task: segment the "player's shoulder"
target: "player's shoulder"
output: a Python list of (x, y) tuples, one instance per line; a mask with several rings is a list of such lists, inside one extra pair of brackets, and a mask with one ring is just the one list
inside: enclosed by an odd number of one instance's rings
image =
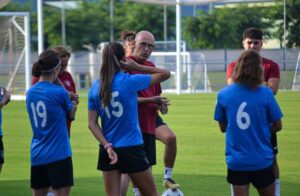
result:
[(268, 64), (272, 65), (277, 66), (279, 67), (278, 63), (277, 63), (274, 61), (270, 59), (263, 57), (262, 58), (263, 64)]

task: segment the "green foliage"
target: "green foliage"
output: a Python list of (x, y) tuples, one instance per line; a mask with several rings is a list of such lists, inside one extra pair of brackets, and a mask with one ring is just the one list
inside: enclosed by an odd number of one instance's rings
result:
[[(287, 34), (286, 39), (287, 40), (286, 44), (288, 48), (291, 48), (300, 47), (300, 38), (299, 34), (300, 30), (300, 1), (298, 0), (286, 0), (286, 30)], [(281, 42), (282, 48), (283, 46), (284, 34), (284, 28), (283, 30), (284, 24), (284, 6), (282, 2), (282, 0), (277, 0), (277, 4), (276, 8), (273, 13), (273, 19), (279, 21), (277, 26), (275, 35)]]
[(241, 48), (242, 36), (244, 29), (251, 27), (261, 28), (264, 32), (264, 37), (266, 38), (270, 36), (269, 30), (272, 26), (272, 22), (269, 18), (270, 13), (269, 8), (259, 7), (250, 7), (245, 5), (241, 5), (234, 8), (225, 7), (221, 9), (215, 9), (210, 13), (200, 12), (198, 17), (189, 17), (184, 21), (183, 32), (183, 36), (188, 42), (190, 47), (194, 49), (203, 48), (209, 48), (213, 49), (218, 48)]
[[(164, 13), (163, 6), (159, 5), (144, 4), (140, 3), (135, 3), (127, 1), (118, 4), (115, 12), (116, 16), (115, 23), (116, 32), (115, 36), (119, 36), (122, 30), (134, 30), (132, 31), (148, 30), (154, 34), (156, 40), (163, 40), (164, 38), (163, 32), (164, 26)], [(167, 18), (168, 34), (168, 40), (175, 39), (175, 12), (174, 7), (169, 7), (168, 5), (167, 9), (167, 13), (168, 19)]]

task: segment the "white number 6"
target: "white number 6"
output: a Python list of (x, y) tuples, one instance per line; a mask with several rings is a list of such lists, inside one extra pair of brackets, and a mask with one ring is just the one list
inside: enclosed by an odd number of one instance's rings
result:
[[(244, 130), (248, 128), (250, 125), (250, 117), (248, 113), (244, 111), (244, 110), (247, 105), (247, 103), (246, 102), (242, 102), (238, 109), (237, 115), (236, 117), (236, 121), (239, 128)], [(244, 119), (244, 122), (241, 120)]]
[(34, 120), (35, 127), (37, 128), (38, 126), (38, 122), (37, 117), (43, 118), (42, 119), (41, 127), (45, 127), (47, 120), (47, 114), (46, 107), (44, 103), (45, 102), (39, 101), (38, 101), (36, 105), (36, 108), (33, 102), (30, 103)]

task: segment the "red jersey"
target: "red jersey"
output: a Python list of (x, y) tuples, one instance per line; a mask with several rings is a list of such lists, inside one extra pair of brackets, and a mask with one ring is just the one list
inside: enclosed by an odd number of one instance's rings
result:
[[(75, 83), (71, 75), (68, 71), (63, 71), (65, 72), (60, 73), (58, 76), (59, 79), (62, 83), (65, 89), (70, 92), (76, 93), (76, 88)], [(39, 81), (39, 78), (32, 76), (32, 85), (33, 85)], [(70, 132), (71, 122), (70, 120), (67, 120), (67, 126), (69, 135), (70, 137)]]
[[(262, 61), (264, 74), (265, 83), (266, 82), (271, 78), (276, 78), (280, 79), (280, 74), (279, 65), (273, 61), (269, 59), (262, 57)], [(227, 79), (231, 78), (234, 70), (235, 64), (236, 66), (236, 61), (234, 61), (229, 64), (227, 68), (227, 72), (226, 75)]]
[[(144, 133), (155, 135), (156, 123), (156, 118), (158, 114), (158, 105), (154, 103), (144, 103), (138, 105), (138, 110), (139, 124), (142, 131)], [(159, 96), (162, 92), (162, 90), (160, 84), (153, 84), (155, 85), (151, 85), (148, 89), (141, 91), (138, 92), (138, 97), (143, 97), (147, 98), (150, 97)], [(138, 60), (132, 56), (128, 57), (129, 58), (130, 58), (142, 65), (153, 67), (155, 67), (155, 65), (150, 61), (142, 61)], [(131, 71), (128, 72), (131, 74), (145, 74), (145, 72)]]

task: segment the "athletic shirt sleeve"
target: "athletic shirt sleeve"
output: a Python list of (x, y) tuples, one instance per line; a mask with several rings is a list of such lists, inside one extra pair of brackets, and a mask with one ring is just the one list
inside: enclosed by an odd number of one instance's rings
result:
[(268, 81), (268, 79), (272, 78), (276, 78), (280, 79), (280, 69), (278, 64), (273, 61), (269, 60), (270, 59), (263, 58), (264, 75), (266, 81)]
[(232, 62), (229, 64), (228, 64), (226, 72), (226, 77), (227, 79), (232, 78), (232, 76), (236, 62), (234, 62), (236, 61)]
[(219, 122), (227, 122), (225, 109), (224, 108), (222, 105), (221, 100), (222, 100), (221, 96), (222, 92), (221, 90), (218, 95), (215, 108), (214, 119), (215, 120)]
[(147, 74), (141, 74), (129, 75), (128, 73), (128, 81), (127, 79), (128, 85), (126, 85), (129, 89), (127, 90), (135, 91), (139, 91), (147, 89), (150, 86), (151, 82), (151, 75)]
[[(98, 80), (94, 82), (93, 83), (90, 88), (88, 95), (88, 110), (97, 110), (97, 105), (95, 101), (96, 101), (95, 98), (96, 96), (100, 96), (96, 93), (99, 92), (99, 80)], [(99, 103), (99, 100), (98, 101)]]

